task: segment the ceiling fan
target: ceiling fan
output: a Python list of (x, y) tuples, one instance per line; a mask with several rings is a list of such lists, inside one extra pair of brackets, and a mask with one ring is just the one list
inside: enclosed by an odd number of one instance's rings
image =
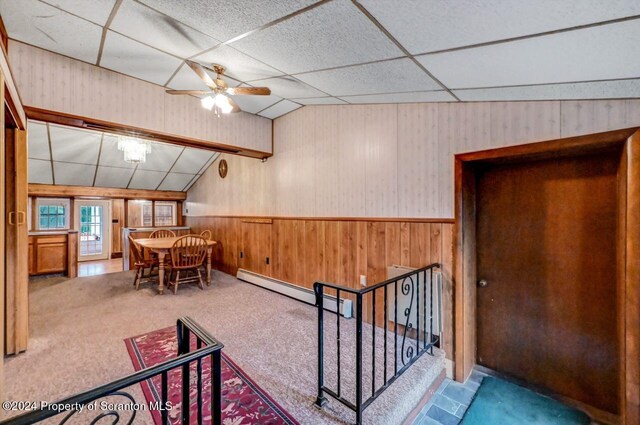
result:
[(242, 111), (235, 101), (228, 96), (231, 95), (271, 95), (271, 90), (267, 87), (228, 87), (227, 83), (221, 78), (224, 75), (225, 69), (222, 65), (213, 64), (213, 71), (218, 75), (214, 81), (204, 67), (197, 62), (186, 60), (187, 64), (211, 90), (166, 90), (167, 94), (178, 95), (208, 95), (201, 99), (202, 106), (206, 109), (211, 110), (219, 117), (220, 113), (229, 114)]

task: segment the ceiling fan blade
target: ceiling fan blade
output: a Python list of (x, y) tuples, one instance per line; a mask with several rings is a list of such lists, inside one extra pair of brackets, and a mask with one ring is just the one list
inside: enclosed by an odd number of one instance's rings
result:
[(241, 108), (239, 106), (234, 100), (227, 96), (229, 103), (233, 108), (230, 113), (234, 113), (241, 112)]
[(267, 87), (236, 87), (234, 88), (229, 88), (226, 92), (231, 95), (271, 95), (271, 90)]
[(173, 95), (202, 95), (211, 93), (210, 91), (202, 90), (166, 90), (166, 93)]
[(208, 87), (215, 89), (216, 85), (211, 77), (206, 71), (199, 63), (188, 60), (186, 60), (187, 65), (191, 68)]

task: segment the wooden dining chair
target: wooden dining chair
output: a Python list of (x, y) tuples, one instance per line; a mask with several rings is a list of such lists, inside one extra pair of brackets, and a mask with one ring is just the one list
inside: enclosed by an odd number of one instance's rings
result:
[(149, 236), (149, 238), (163, 238), (176, 237), (176, 235), (172, 230), (168, 229), (157, 229), (152, 232)]
[(212, 234), (211, 230), (208, 230), (208, 229), (201, 232), (200, 235), (202, 237), (206, 240), (211, 240), (212, 238)]
[[(165, 238), (176, 237), (176, 234), (172, 230), (168, 229), (157, 229), (152, 232), (149, 236), (149, 238)], [(153, 261), (153, 267), (159, 267), (159, 261), (157, 253), (152, 252), (150, 255)]]
[[(171, 275), (175, 274), (175, 281), (170, 280), (169, 285), (174, 285), (174, 294), (177, 293), (178, 286), (181, 281), (181, 273), (184, 273), (182, 282), (189, 281), (197, 281), (201, 289), (204, 289), (203, 279), (199, 267), (204, 261), (208, 249), (207, 241), (202, 237), (198, 235), (186, 235), (177, 239), (170, 250), (171, 269), (172, 267)], [(194, 271), (197, 275), (192, 277), (188, 277), (188, 271)]]
[[(140, 247), (129, 234), (129, 244), (133, 253), (134, 265), (136, 272), (133, 284), (137, 291), (141, 282), (144, 277), (150, 277), (152, 272), (153, 266), (153, 262), (145, 259), (142, 251)], [(145, 276), (144, 272), (146, 268), (149, 268), (149, 275)]]

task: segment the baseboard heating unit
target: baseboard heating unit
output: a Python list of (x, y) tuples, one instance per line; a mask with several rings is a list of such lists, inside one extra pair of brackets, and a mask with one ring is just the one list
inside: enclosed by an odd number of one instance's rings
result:
[[(315, 305), (315, 295), (312, 290), (295, 285), (246, 270), (242, 269), (238, 269), (236, 277), (241, 280), (284, 295), (297, 300), (304, 302), (308, 304)], [(340, 299), (340, 312), (346, 318), (353, 317), (352, 305), (352, 301), (347, 299)], [(325, 294), (324, 305), (326, 310), (336, 312), (336, 298)]]

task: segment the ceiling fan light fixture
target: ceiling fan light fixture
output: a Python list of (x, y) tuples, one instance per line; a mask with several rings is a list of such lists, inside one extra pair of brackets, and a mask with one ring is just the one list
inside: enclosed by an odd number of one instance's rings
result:
[(214, 97), (210, 96), (207, 96), (201, 99), (201, 103), (202, 107), (210, 111), (211, 111), (216, 103), (216, 101)]
[(233, 109), (233, 107), (230, 102), (228, 97), (222, 94), (217, 94), (215, 98), (215, 105), (219, 108), (220, 112), (226, 114), (230, 113)]

